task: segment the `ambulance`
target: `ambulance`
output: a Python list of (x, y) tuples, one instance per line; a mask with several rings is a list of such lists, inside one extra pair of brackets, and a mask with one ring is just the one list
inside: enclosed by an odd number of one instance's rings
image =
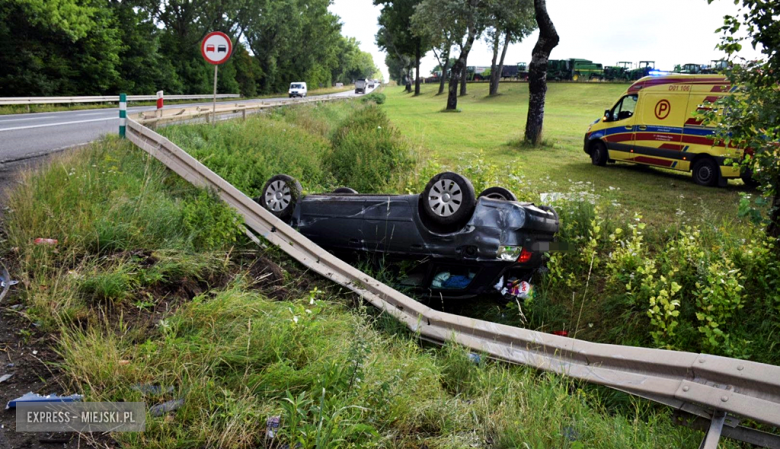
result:
[(704, 186), (725, 186), (729, 178), (741, 178), (749, 185), (751, 181), (748, 174), (741, 176), (740, 168), (732, 166), (743, 158), (743, 151), (712, 138), (716, 129), (704, 125), (696, 113), (713, 107), (713, 103), (723, 96), (732, 94), (736, 90), (723, 75), (693, 75), (677, 74), (664, 76), (647, 76), (633, 83), (612, 108), (605, 111), (604, 115), (589, 126), (584, 138), (584, 150), (590, 157), (594, 165), (603, 166), (610, 162), (626, 162), (691, 172), (695, 182)]

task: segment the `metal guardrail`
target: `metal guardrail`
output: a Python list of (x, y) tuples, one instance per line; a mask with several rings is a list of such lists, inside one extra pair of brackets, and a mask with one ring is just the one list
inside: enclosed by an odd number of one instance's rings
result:
[[(47, 104), (95, 103), (112, 102), (119, 102), (119, 95), (114, 96), (92, 96), (70, 97), (8, 97), (0, 98), (0, 105), (24, 105)], [(178, 100), (209, 99), (214, 97), (210, 94), (204, 94), (202, 95), (166, 95), (164, 100)], [(158, 97), (155, 95), (127, 95), (128, 101), (156, 101)], [(240, 94), (219, 94), (215, 97), (219, 99), (232, 98), (239, 98)]]
[(126, 135), (133, 143), (159, 160), (172, 170), (196, 186), (213, 189), (244, 218), (250, 236), (259, 241), (255, 235), (261, 236), (312, 270), (360, 295), (373, 305), (396, 318), (424, 339), (439, 343), (453, 341), (496, 359), (557, 373), (644, 397), (712, 421), (701, 447), (715, 449), (725, 425), (727, 435), (767, 447), (780, 447), (780, 438), (775, 435), (739, 427), (740, 432), (747, 432), (750, 439), (735, 437), (739, 432), (731, 431), (739, 422), (736, 418), (745, 418), (780, 428), (780, 367), (747, 361), (694, 353), (594, 343), (445, 313), (430, 308), (380, 282), (330, 254), (277, 218), (166, 138), (130, 119)]
[(132, 114), (129, 118), (136, 120), (139, 124), (155, 126), (166, 122), (194, 120), (205, 118), (207, 120), (211, 120), (215, 113), (218, 115), (235, 115), (237, 118), (239, 114), (245, 119), (247, 114), (255, 113), (261, 110), (298, 104), (317, 103), (324, 101), (343, 100), (348, 99), (351, 97), (326, 95), (321, 95), (312, 97), (291, 99), (278, 101), (258, 102), (260, 103), (227, 105), (225, 103), (219, 104), (215, 112), (211, 106), (201, 107), (178, 108), (172, 106), (163, 111), (149, 111)]

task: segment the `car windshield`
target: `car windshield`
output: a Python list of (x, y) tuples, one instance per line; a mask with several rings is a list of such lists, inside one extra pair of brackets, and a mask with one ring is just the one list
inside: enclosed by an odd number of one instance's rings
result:
[(302, 85), (300, 84), (291, 84), (291, 89), (298, 89), (302, 88)]

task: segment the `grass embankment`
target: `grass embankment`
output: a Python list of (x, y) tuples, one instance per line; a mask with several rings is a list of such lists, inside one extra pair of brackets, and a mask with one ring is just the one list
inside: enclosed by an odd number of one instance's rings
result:
[(626, 85), (554, 83), (549, 85), (545, 110), (545, 145), (538, 149), (519, 146), (527, 109), (527, 84), (502, 85), (502, 95), (487, 98), (487, 85), (469, 85), (469, 96), (459, 98), (460, 113), (441, 113), (446, 97), (435, 95), (436, 86), (424, 86), (421, 96), (413, 97), (400, 89), (386, 90), (387, 102), (383, 107), (394, 124), (415, 144), (429, 148), (433, 154), (422, 171), (434, 172), (454, 168), (473, 179), (477, 192), (494, 184), (512, 189), (520, 198), (540, 203), (541, 193), (557, 192), (569, 195), (564, 199), (542, 201), (556, 206), (562, 218), (559, 238), (569, 243), (571, 251), (552, 255), (547, 274), (535, 276), (536, 298), (523, 305), (527, 321), (501, 307), (480, 306), (477, 316), (548, 331), (564, 328), (579, 338), (614, 343), (667, 348), (731, 356), (778, 364), (777, 335), (780, 325), (780, 267), (776, 242), (766, 239), (758, 226), (737, 217), (740, 192), (747, 191), (740, 181), (732, 181), (726, 189), (695, 186), (688, 174), (624, 165), (594, 167), (581, 147), (586, 126), (601, 115), (626, 90)]
[[(29, 113), (43, 113), (84, 110), (101, 109), (114, 109), (118, 108), (118, 103), (78, 103), (74, 104), (37, 104), (25, 105), (8, 105), (0, 106), (0, 115), (22, 114)], [(349, 86), (321, 88), (308, 91), (308, 95), (325, 95), (354, 90), (354, 85)], [(239, 98), (217, 99), (217, 103), (243, 101), (250, 99), (259, 99), (283, 97), (288, 94), (284, 92), (248, 98)], [(164, 104), (168, 105), (187, 104), (195, 102), (208, 102), (209, 98), (205, 98), (198, 100), (166, 100)], [(157, 103), (153, 101), (130, 102), (128, 107), (153, 106)]]
[(685, 210), (688, 217), (702, 218), (708, 221), (733, 218), (740, 192), (747, 191), (740, 181), (732, 181), (726, 190), (696, 186), (688, 173), (623, 164), (598, 167), (591, 165), (589, 156), (583, 152), (583, 141), (588, 125), (601, 116), (628, 89), (626, 84), (568, 83), (550, 83), (545, 108), (545, 145), (540, 148), (519, 148), (527, 114), (528, 84), (509, 83), (500, 87), (500, 96), (487, 97), (488, 86), (484, 84), (469, 84), (467, 96), (458, 98), (459, 113), (441, 113), (446, 103), (446, 95), (437, 96), (438, 86), (424, 85), (420, 96), (415, 97), (398, 89), (386, 89), (388, 100), (383, 107), (394, 125), (415, 144), (432, 150), (437, 161), (448, 166), (469, 166), (477, 162), (496, 165), (496, 178), (506, 183), (516, 176), (521, 180), (512, 186), (518, 195), (538, 200), (540, 192), (587, 191), (607, 200), (618, 203), (626, 218), (633, 216), (633, 211), (639, 211), (653, 224), (669, 224), (677, 221), (677, 209)]
[[(164, 417), (149, 417), (145, 433), (114, 435), (124, 447), (358, 447), (680, 447), (697, 447), (701, 433), (672, 425), (668, 410), (659, 411), (636, 399), (619, 411), (608, 411), (597, 394), (565, 379), (499, 363), (470, 361), (468, 354), (457, 347), (425, 348), (391, 318), (353, 305), (325, 283), (318, 283), (272, 248), (266, 251), (247, 242), (238, 229), (235, 215), (205, 192), (196, 190), (129, 143), (111, 139), (56, 159), (40, 172), (26, 174), (21, 185), (11, 194), (0, 254), (12, 263), (15, 278), (21, 279), (22, 316), (30, 323), (41, 321), (45, 330), (59, 335), (60, 365), (67, 379), (64, 392), (83, 392), (88, 400), (146, 401), (149, 405), (177, 398), (186, 400), (180, 409)], [(371, 141), (374, 149), (400, 144), (395, 133), (376, 129), (377, 109), (343, 104), (324, 107), (307, 107), (236, 123), (164, 129), (168, 134), (225, 150), (201, 157), (250, 191), (256, 187), (231, 160), (244, 152), (245, 166), (259, 171), (263, 157), (272, 169), (297, 169), (323, 187), (339, 176), (325, 165), (315, 166), (314, 158), (336, 158), (341, 149)], [(282, 417), (277, 438), (266, 440), (265, 421), (272, 416)], [(143, 394), (131, 388), (136, 384), (161, 385), (161, 394)], [(355, 136), (340, 124), (345, 122), (362, 133), (375, 132), (375, 138)], [(34, 245), (37, 236), (59, 239), (57, 246)], [(328, 144), (341, 131), (340, 145)], [(304, 152), (297, 159), (283, 154)], [(366, 127), (354, 125), (365, 118)]]

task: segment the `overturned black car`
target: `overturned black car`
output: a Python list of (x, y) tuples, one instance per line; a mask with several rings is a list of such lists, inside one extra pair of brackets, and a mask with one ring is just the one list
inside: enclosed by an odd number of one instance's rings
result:
[(276, 175), (265, 184), (261, 196), (254, 199), (273, 214), (325, 249), (345, 259), (358, 253), (379, 255), (398, 269), (399, 287), (408, 287), (435, 297), (466, 298), (484, 294), (506, 292), (507, 282), (527, 281), (543, 263), (544, 252), (549, 251), (558, 227), (558, 215), (552, 208), (519, 202), (511, 192), (501, 187), (491, 187), (476, 197), (471, 181), (458, 174), (447, 172), (434, 176), (420, 195), (359, 194), (350, 188), (340, 188), (332, 193), (302, 195), (301, 185), (288, 175)]

